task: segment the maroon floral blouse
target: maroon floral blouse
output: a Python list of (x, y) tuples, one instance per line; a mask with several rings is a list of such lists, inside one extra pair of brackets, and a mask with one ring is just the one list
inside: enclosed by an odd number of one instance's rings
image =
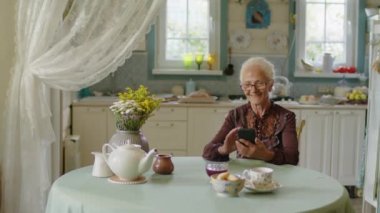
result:
[[(264, 143), (268, 149), (270, 149), (275, 152), (274, 158), (268, 163), (279, 164), (288, 164), (297, 165), (299, 160), (298, 141), (296, 135), (296, 121), (294, 113), (274, 103), (272, 103), (269, 109), (265, 113), (262, 118), (258, 117), (253, 111), (249, 103), (248, 103), (231, 110), (228, 114), (222, 126), (213, 139), (204, 147), (203, 156), (206, 160), (221, 161), (229, 161), (229, 156), (220, 154), (217, 149), (223, 145), (226, 135), (234, 128), (238, 127), (251, 128), (255, 129), (256, 133), (256, 137)], [(237, 153), (237, 157), (241, 157), (239, 153)]]

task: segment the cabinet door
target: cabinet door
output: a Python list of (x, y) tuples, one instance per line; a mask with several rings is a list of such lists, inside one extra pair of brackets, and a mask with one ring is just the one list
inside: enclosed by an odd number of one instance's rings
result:
[(186, 121), (149, 121), (144, 124), (142, 128), (142, 132), (146, 138), (149, 144), (150, 148), (157, 148), (159, 153), (171, 153), (174, 155), (185, 155), (187, 146), (187, 142), (186, 138), (187, 134), (187, 126)]
[(188, 113), (188, 155), (193, 156), (201, 156), (203, 152), (203, 149), (206, 144), (210, 142), (220, 128), (223, 123), (228, 112), (232, 108), (189, 108)]
[(185, 156), (187, 152), (187, 109), (183, 107), (167, 107), (163, 106), (153, 113), (155, 115), (148, 119), (148, 121), (144, 124), (142, 128), (142, 132), (147, 139), (149, 143), (150, 148), (154, 148), (158, 149), (159, 153), (166, 154), (172, 154), (175, 156)]
[(304, 128), (301, 136), (300, 145), (300, 166), (322, 172), (328, 175), (331, 175), (331, 156), (332, 136), (332, 132), (333, 118), (334, 114), (333, 110), (302, 110), (301, 118), (306, 120), (306, 124)]
[(107, 107), (73, 107), (73, 134), (80, 135), (80, 150), (81, 166), (91, 165), (94, 161), (94, 157), (92, 156), (91, 152), (96, 151), (101, 151), (102, 146), (107, 140)]
[(335, 111), (333, 131), (332, 162), (332, 176), (338, 180), (344, 185), (355, 185), (355, 180), (357, 176), (358, 172), (358, 165), (360, 157), (361, 146), (364, 140), (365, 116), (365, 110), (341, 110)]

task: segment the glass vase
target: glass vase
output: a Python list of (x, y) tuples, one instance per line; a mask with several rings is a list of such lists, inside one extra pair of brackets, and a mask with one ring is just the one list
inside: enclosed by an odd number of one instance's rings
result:
[(116, 130), (116, 131), (110, 139), (108, 143), (112, 145), (117, 147), (118, 146), (130, 143), (131, 144), (137, 144), (141, 146), (141, 150), (142, 149), (146, 152), (150, 151), (149, 150), (149, 146), (148, 142), (145, 137), (141, 132), (140, 130), (136, 131), (130, 131)]

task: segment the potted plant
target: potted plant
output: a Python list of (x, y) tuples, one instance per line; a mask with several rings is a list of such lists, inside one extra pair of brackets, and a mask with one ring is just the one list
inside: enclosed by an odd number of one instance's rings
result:
[(115, 117), (117, 130), (115, 134), (111, 138), (109, 143), (117, 146), (129, 143), (142, 145), (140, 147), (146, 151), (150, 150), (148, 144), (144, 136), (142, 135), (140, 130), (142, 126), (146, 121), (152, 114), (154, 110), (160, 106), (161, 100), (150, 93), (148, 89), (144, 86), (140, 85), (138, 89), (134, 90), (128, 87), (125, 91), (118, 94), (118, 101), (113, 103), (110, 107), (110, 109), (113, 113)]

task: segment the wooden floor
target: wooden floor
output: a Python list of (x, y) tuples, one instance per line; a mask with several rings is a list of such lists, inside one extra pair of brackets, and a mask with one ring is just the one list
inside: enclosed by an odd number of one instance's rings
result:
[(362, 211), (362, 198), (355, 198), (351, 199), (351, 201), (355, 210), (356, 213), (361, 213)]

